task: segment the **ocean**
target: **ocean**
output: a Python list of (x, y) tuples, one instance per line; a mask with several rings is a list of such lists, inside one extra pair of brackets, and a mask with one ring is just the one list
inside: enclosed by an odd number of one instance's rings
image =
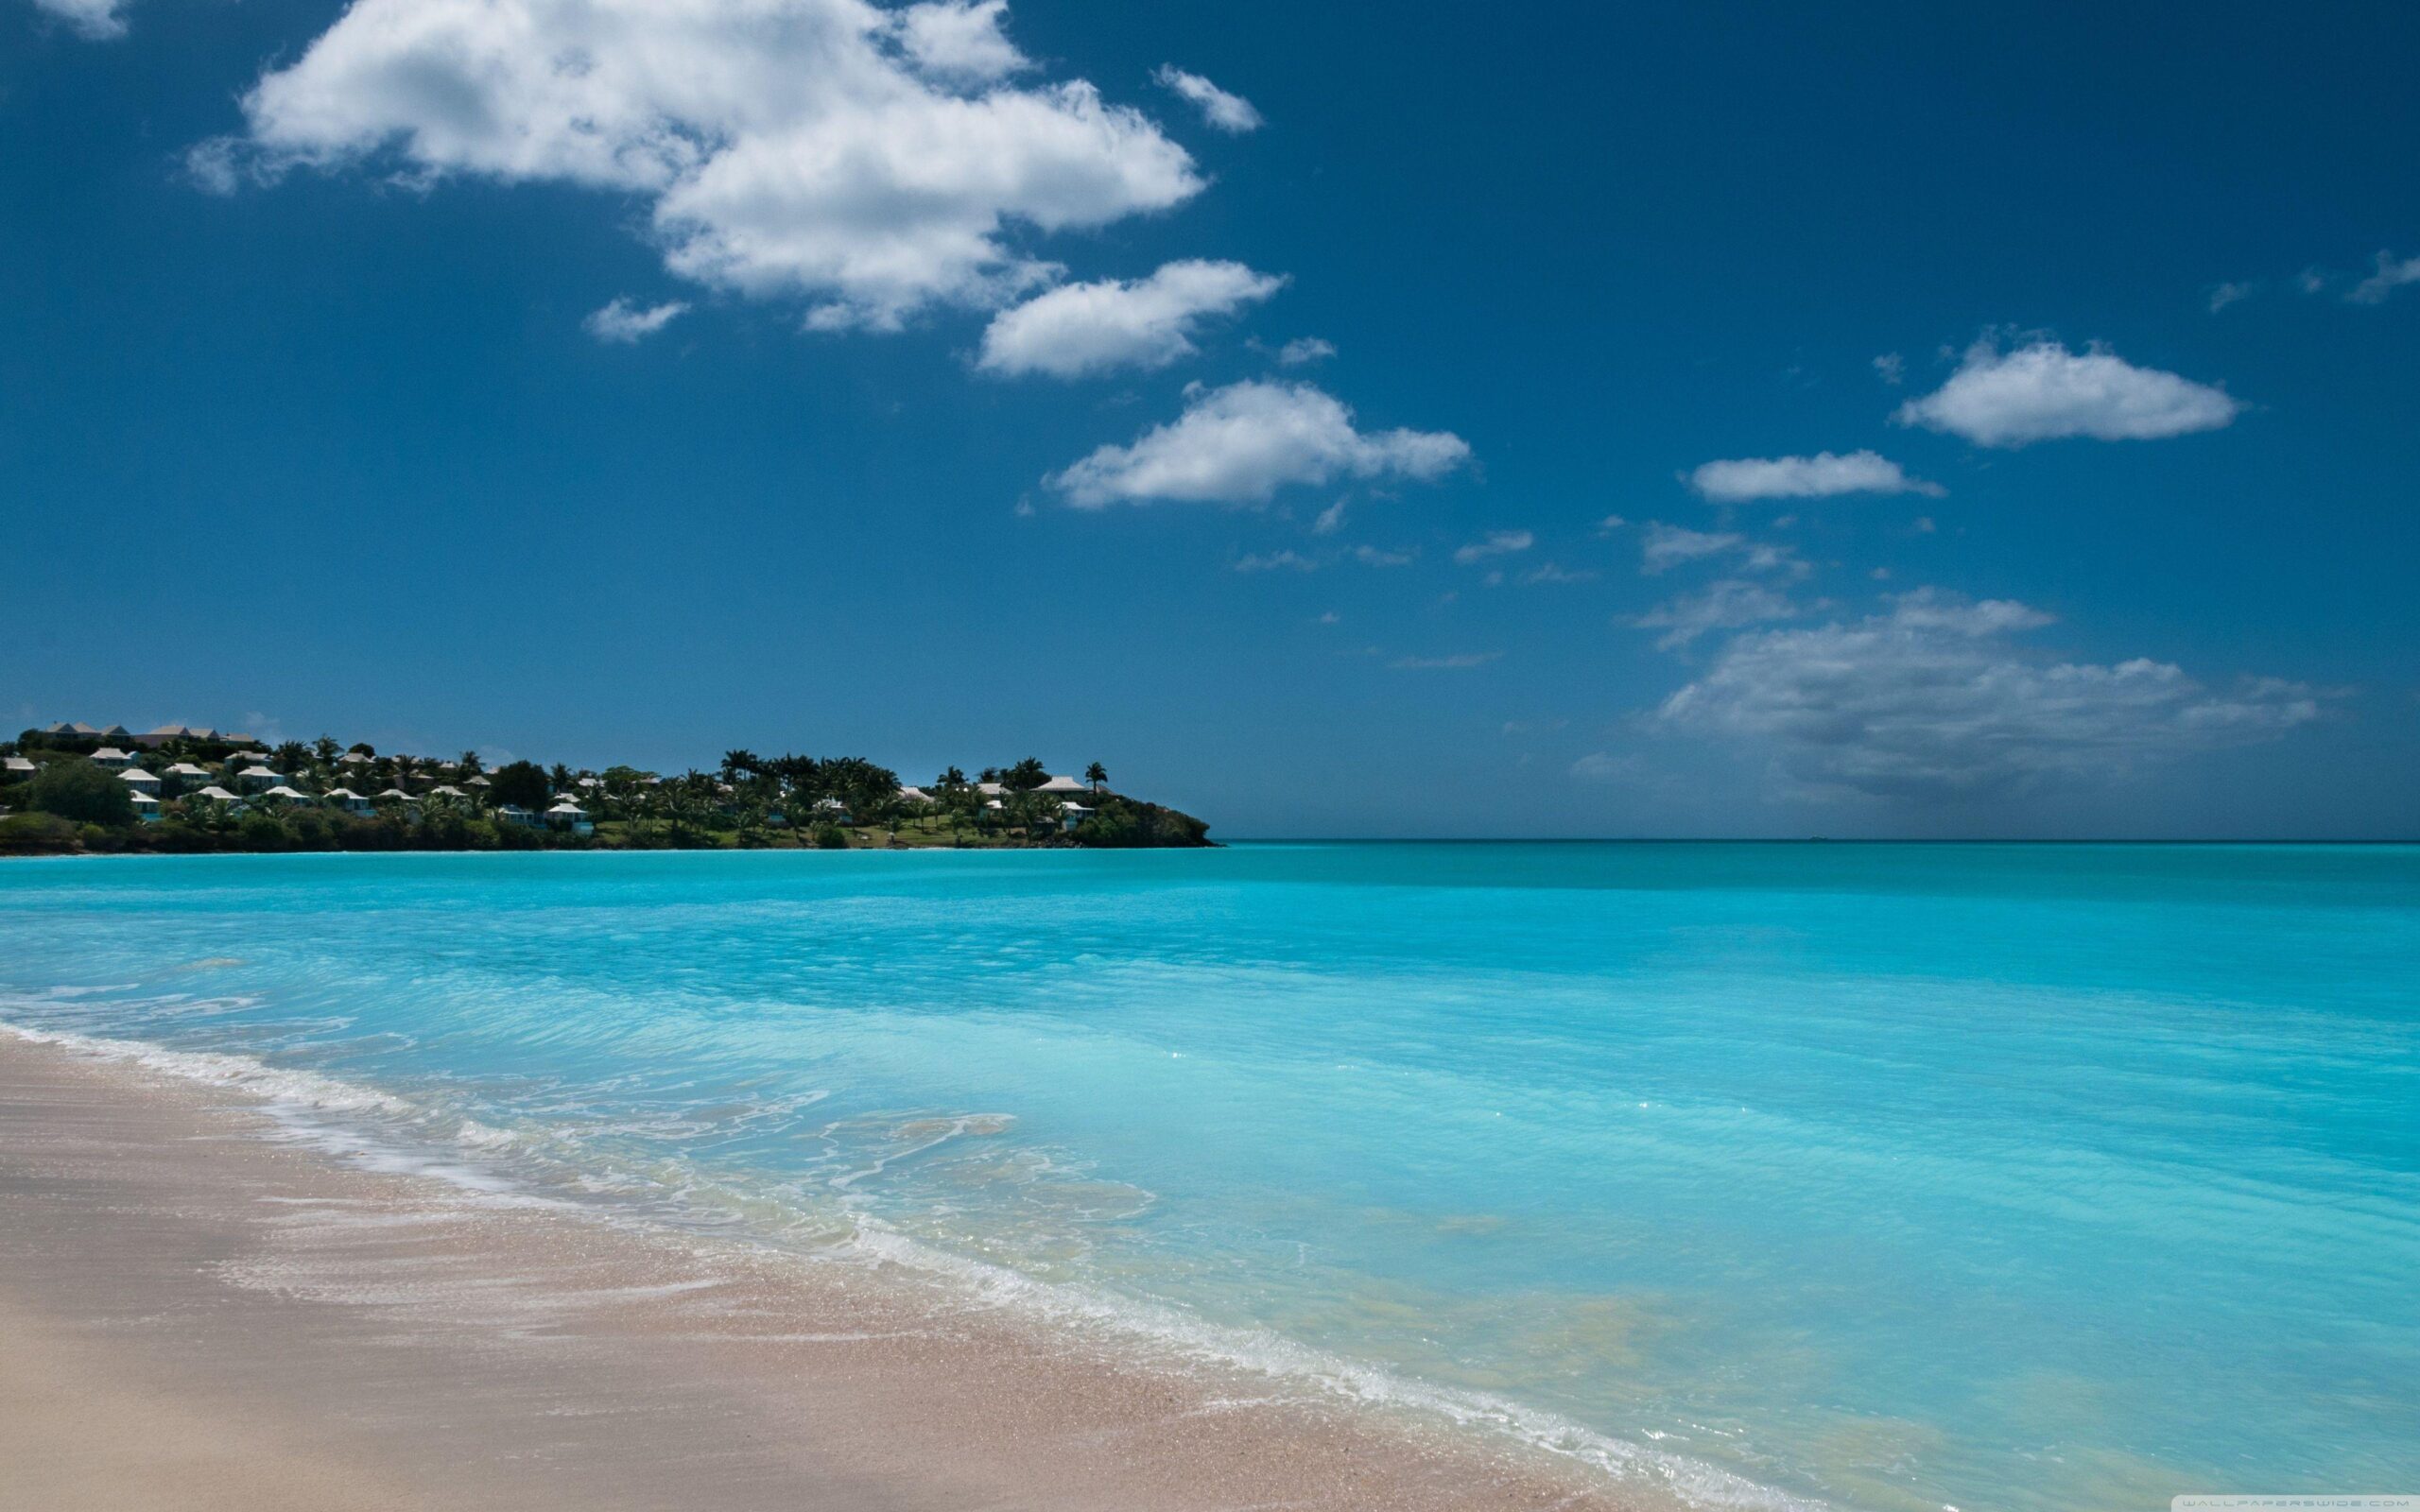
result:
[(0, 1023), (251, 1089), (354, 1157), (585, 1205), (614, 1218), (917, 1266), (1014, 1305), (1301, 1380), (1311, 1389), (1530, 1442), (1713, 1505), (1910, 1512), (2155, 1507), (2185, 1492), (2420, 1491), (2420, 847), (1511, 844), (1248, 844), (1212, 851), (428, 855), (75, 859), (0, 862)]

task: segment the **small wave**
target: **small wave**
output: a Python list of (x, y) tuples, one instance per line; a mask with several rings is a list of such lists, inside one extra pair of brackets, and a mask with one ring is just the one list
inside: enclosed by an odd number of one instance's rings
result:
[[(853, 1211), (811, 1251), (821, 1262), (899, 1267), (940, 1283), (961, 1303), (998, 1309), (1056, 1329), (1111, 1338), (1185, 1361), (1306, 1385), (1331, 1400), (1439, 1418), (1584, 1464), (1620, 1486), (1654, 1487), (1696, 1506), (1737, 1512), (1830, 1512), (1830, 1504), (1767, 1486), (1705, 1462), (1625, 1440), (1491, 1394), (1439, 1386), (1260, 1330), (1214, 1325), (1176, 1306), (1036, 1278), (921, 1242), (861, 1211)], [(367, 1170), (432, 1177), (488, 1201), (568, 1211), (616, 1222), (625, 1216), (530, 1193), (479, 1159), (526, 1143), (518, 1134), (462, 1117), (433, 1125), (431, 1109), (404, 1098), (315, 1073), (277, 1068), (243, 1055), (186, 1050), (0, 1022), (0, 1030), (18, 1039), (252, 1096), (287, 1130)], [(830, 1180), (841, 1193), (891, 1161), (967, 1135), (996, 1133), (1013, 1122), (1008, 1114), (916, 1121), (892, 1131), (911, 1141), (872, 1166)], [(389, 1119), (432, 1142), (450, 1143), (473, 1157), (468, 1161), (398, 1147), (354, 1123), (323, 1124), (326, 1119)], [(575, 1179), (586, 1191), (666, 1187), (660, 1179), (629, 1172), (588, 1171)]]

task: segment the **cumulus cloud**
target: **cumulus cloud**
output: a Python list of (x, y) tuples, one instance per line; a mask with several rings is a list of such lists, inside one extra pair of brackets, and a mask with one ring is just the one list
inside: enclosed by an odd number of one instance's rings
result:
[(668, 301), (643, 309), (635, 306), (626, 298), (617, 297), (608, 304), (586, 317), (583, 322), (584, 328), (598, 340), (631, 345), (659, 331), (690, 308), (684, 301)]
[(1746, 541), (1739, 534), (1725, 532), (1703, 532), (1660, 522), (1648, 522), (1641, 534), (1642, 573), (1656, 576), (1672, 567), (1742, 547)]
[(1898, 464), (1868, 449), (1842, 455), (1825, 452), (1814, 455), (1719, 460), (1702, 464), (1687, 476), (1691, 488), (1712, 501), (1731, 503), (1777, 498), (1821, 497), (1853, 493), (1896, 494), (1913, 492), (1937, 497), (1945, 491), (1938, 485), (1909, 476)]
[(1528, 585), (1574, 584), (1596, 580), (1599, 575), (1592, 569), (1566, 569), (1552, 561), (1548, 561), (1522, 576), (1521, 581)]
[(2345, 298), (2354, 302), (2371, 304), (2382, 302), (2399, 286), (2420, 282), (2420, 255), (2397, 260), (2391, 252), (2381, 250), (2377, 255), (2375, 272), (2349, 291)]
[(2174, 373), (2135, 367), (2099, 344), (2075, 353), (2054, 340), (2040, 339), (2004, 352), (1990, 339), (1973, 345), (1949, 381), (1934, 393), (1904, 403), (1893, 417), (1898, 422), (1952, 434), (1983, 446), (2016, 447), (2046, 439), (2082, 436), (2106, 440), (2160, 438), (2220, 428), (2231, 423), (2244, 405), (2219, 387), (2187, 380)]
[(1872, 364), (1880, 381), (1891, 387), (1900, 386), (1904, 382), (1905, 363), (1903, 355), (1895, 351), (1878, 355), (1872, 359)]
[(1769, 744), (1781, 775), (1813, 793), (1921, 800), (1979, 797), (2112, 772), (2189, 753), (2269, 740), (2320, 716), (2320, 695), (2306, 686), (2258, 679), (2223, 693), (2208, 689), (2173, 664), (2140, 658), (2109, 664), (2064, 662), (2031, 653), (2011, 638), (2052, 622), (2050, 616), (2013, 601), (1970, 602), (1923, 590), (1893, 599), (1888, 610), (1856, 621), (1799, 628), (1752, 630), (1732, 638), (1706, 674), (1666, 698), (1655, 718), (1666, 729)]
[(1785, 595), (1759, 583), (1742, 579), (1729, 578), (1716, 581), (1701, 593), (1679, 596), (1628, 621), (1634, 628), (1665, 630), (1655, 643), (1660, 649), (1682, 648), (1708, 632), (1792, 618), (1799, 612), (1797, 606)]
[(243, 98), (244, 135), (202, 144), (190, 158), (198, 180), (226, 188), (307, 167), (388, 166), (424, 184), (457, 177), (558, 183), (639, 197), (671, 270), (714, 287), (812, 301), (810, 326), (889, 328), (936, 303), (993, 307), (1058, 275), (1024, 244), (1033, 234), (1100, 226), (1182, 202), (1203, 187), (1191, 157), (1137, 111), (1107, 104), (1088, 82), (963, 90), (953, 82), (1007, 65), (995, 8), (948, 5), (891, 12), (854, 0), (357, 0), (291, 64), (268, 72)]
[(1008, 0), (970, 0), (970, 4), (937, 0), (910, 6), (897, 15), (895, 26), (903, 50), (921, 70), (942, 77), (963, 82), (989, 82), (1033, 66), (1007, 38), (1003, 28)]
[(2224, 282), (2212, 286), (2208, 298), (2209, 313), (2215, 314), (2252, 296), (2256, 291), (2256, 285), (2249, 282)]
[(1155, 80), (1197, 107), (1209, 125), (1232, 134), (1247, 133), (1264, 125), (1262, 114), (1248, 100), (1219, 88), (1203, 77), (1178, 68), (1171, 64), (1164, 64), (1154, 73)]
[(1337, 351), (1335, 346), (1323, 338), (1303, 337), (1288, 341), (1277, 351), (1276, 359), (1282, 366), (1293, 367), (1305, 365), (1333, 357)]
[(1167, 264), (1147, 279), (1074, 284), (1049, 290), (994, 317), (985, 333), (978, 367), (990, 372), (1074, 378), (1121, 368), (1158, 369), (1197, 352), (1191, 336), (1201, 320), (1272, 296), (1286, 282), (1236, 262), (1186, 260)]
[(1364, 544), (1354, 548), (1354, 558), (1365, 565), (1376, 568), (1387, 568), (1407, 566), (1416, 559), (1417, 553), (1409, 550), (1389, 550)]
[(1432, 480), (1461, 466), (1471, 455), (1467, 443), (1448, 433), (1397, 429), (1381, 432), (1357, 430), (1349, 407), (1314, 386), (1246, 381), (1213, 389), (1189, 386), (1184, 412), (1176, 421), (1155, 427), (1128, 446), (1106, 445), (1046, 480), (1078, 507), (1097, 508), (1119, 502), (1176, 501), (1261, 505), (1288, 484), (1323, 485), (1341, 477)]
[(74, 30), (88, 40), (108, 40), (125, 35), (128, 26), (121, 13), (125, 0), (33, 0), (37, 8), (67, 22)]
[(1463, 545), (1455, 552), (1454, 558), (1458, 564), (1468, 565), (1492, 557), (1513, 554), (1529, 550), (1534, 543), (1534, 534), (1526, 530), (1504, 530), (1491, 533), (1480, 541)]

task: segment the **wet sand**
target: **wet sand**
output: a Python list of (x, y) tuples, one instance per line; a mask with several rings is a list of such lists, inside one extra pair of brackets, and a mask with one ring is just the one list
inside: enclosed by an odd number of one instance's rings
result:
[(976, 1512), (980, 1509), (1149, 1512), (1249, 1508), (1613, 1509), (1651, 1506), (1554, 1456), (1297, 1394), (1302, 1388), (1250, 1374), (1150, 1358), (980, 1305), (914, 1277), (805, 1261), (745, 1243), (702, 1241), (353, 1166), (291, 1141), (244, 1097), (47, 1045), (0, 1038), (0, 1512), (248, 1508), (785, 1509), (791, 1512)]

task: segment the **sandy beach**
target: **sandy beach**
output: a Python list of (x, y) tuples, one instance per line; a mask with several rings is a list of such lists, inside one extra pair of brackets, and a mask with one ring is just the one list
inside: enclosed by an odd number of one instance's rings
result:
[(1268, 1380), (1135, 1358), (875, 1272), (819, 1265), (749, 1246), (643, 1230), (419, 1177), (359, 1169), (289, 1141), (244, 1097), (45, 1045), (0, 1038), (0, 1495), (7, 1512), (97, 1508), (496, 1508), (1078, 1509), (1616, 1507), (1552, 1456), (1490, 1449), (1362, 1411), (1294, 1398)]

